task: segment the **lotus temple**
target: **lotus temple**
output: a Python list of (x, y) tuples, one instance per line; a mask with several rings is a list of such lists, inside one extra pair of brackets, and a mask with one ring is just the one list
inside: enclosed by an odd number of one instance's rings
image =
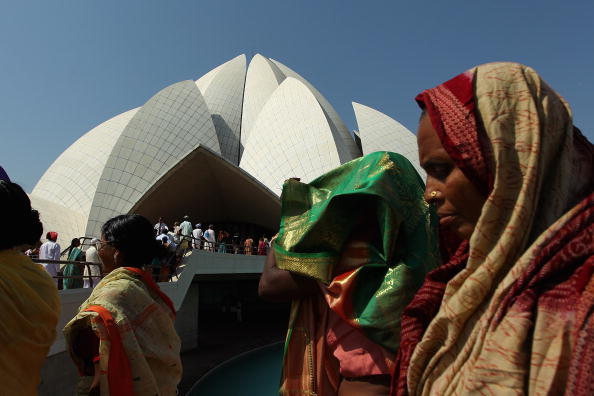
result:
[(365, 105), (352, 103), (359, 130), (350, 131), (332, 106), (317, 89), (293, 70), (281, 63), (258, 54), (248, 63), (245, 55), (240, 55), (213, 69), (195, 81), (182, 81), (166, 87), (140, 106), (118, 114), (87, 132), (63, 152), (46, 171), (30, 194), (33, 206), (41, 212), (45, 230), (60, 230), (60, 242), (66, 247), (72, 237), (98, 236), (101, 225), (109, 218), (122, 213), (139, 213), (153, 220), (161, 216), (168, 222), (185, 215), (213, 223), (235, 221), (275, 230), (279, 221), (280, 206), (279, 199), (283, 181), (290, 177), (299, 177), (306, 182), (350, 160), (375, 151), (394, 151), (406, 156), (424, 177), (418, 162), (415, 136), (395, 120)]
[[(46, 231), (58, 231), (63, 248), (75, 237), (99, 235), (101, 225), (112, 216), (128, 213), (139, 213), (153, 220), (162, 216), (167, 224), (188, 214), (192, 220), (218, 225), (233, 224), (276, 232), (280, 219), (280, 195), (283, 182), (292, 176), (307, 182), (344, 163), (367, 153), (384, 150), (399, 152), (408, 158), (423, 176), (418, 164), (415, 136), (393, 119), (367, 106), (353, 102), (358, 130), (350, 131), (329, 102), (305, 79), (283, 64), (260, 55), (254, 56), (249, 63), (243, 54), (210, 71), (195, 81), (182, 81), (166, 87), (143, 104), (113, 117), (87, 132), (63, 152), (46, 171), (30, 194), (33, 208), (38, 209)], [(179, 390), (189, 394), (238, 394), (237, 389), (254, 388), (253, 378), (259, 378), (261, 389), (268, 387), (275, 393), (289, 307), (265, 302), (258, 298), (257, 287), (265, 255), (222, 254), (196, 249), (185, 256), (174, 277), (158, 285), (171, 299), (177, 312), (175, 327), (181, 340), (184, 374)], [(39, 393), (43, 395), (71, 394), (78, 376), (67, 352), (61, 330), (74, 315), (92, 289), (60, 289), (61, 309), (56, 338), (44, 365)], [(242, 374), (253, 368), (265, 371), (247, 377)], [(244, 337), (237, 337), (239, 327)]]

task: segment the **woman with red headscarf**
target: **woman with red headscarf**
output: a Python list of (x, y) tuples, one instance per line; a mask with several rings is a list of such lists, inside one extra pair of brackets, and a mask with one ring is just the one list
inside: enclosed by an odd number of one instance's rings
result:
[(573, 125), (571, 111), (567, 103), (530, 68), (516, 63), (493, 63), (477, 67), (435, 88), (424, 91), (416, 99), (423, 111), (418, 136), (420, 162), (427, 173), (426, 200), (435, 205), (440, 220), (441, 240), (448, 240), (446, 263), (427, 275), (423, 286), (403, 313), (400, 347), (392, 391), (397, 394), (554, 394), (593, 395), (594, 329), (594, 240), (593, 147)]

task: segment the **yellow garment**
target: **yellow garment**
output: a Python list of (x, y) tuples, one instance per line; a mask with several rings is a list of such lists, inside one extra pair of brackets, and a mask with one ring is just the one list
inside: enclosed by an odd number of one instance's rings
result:
[(2, 304), (0, 311), (0, 393), (4, 395), (36, 395), (40, 377), (40, 371), (49, 350), (55, 339), (60, 309), (60, 302), (56, 285), (44, 269), (22, 253), (12, 250), (1, 250), (0, 255), (0, 300)]
[(578, 176), (590, 173), (581, 171), (573, 149), (573, 130), (570, 107), (529, 67), (510, 63), (491, 63), (471, 70), (475, 75), (475, 95), (478, 111), (492, 149), (492, 164), (495, 174), (494, 187), (483, 208), (480, 218), (470, 239), (469, 257), (466, 268), (448, 283), (439, 311), (430, 324), (413, 354), (408, 373), (408, 387), (410, 394), (435, 395), (484, 394), (563, 394), (567, 372), (567, 355), (573, 343), (571, 331), (573, 317), (561, 317), (539, 305), (534, 312), (519, 312), (511, 310), (504, 315), (501, 322), (495, 327), (495, 315), (506, 293), (541, 249), (571, 217), (576, 193), (591, 181)]
[(181, 343), (174, 327), (174, 314), (171, 309), (161, 297), (147, 285), (140, 275), (126, 268), (118, 268), (110, 273), (99, 283), (90, 296), (81, 306), (78, 314), (63, 328), (68, 349), (75, 363), (80, 367), (81, 363), (80, 358), (75, 355), (73, 348), (78, 330), (90, 326), (100, 340), (99, 352), (100, 356), (100, 387), (102, 396), (110, 394), (110, 385), (108, 380), (110, 349), (113, 341), (110, 337), (104, 323), (96, 312), (85, 311), (88, 307), (97, 306), (105, 308), (113, 316), (131, 371), (134, 395), (175, 395), (177, 386), (181, 379), (182, 369), (180, 354)]

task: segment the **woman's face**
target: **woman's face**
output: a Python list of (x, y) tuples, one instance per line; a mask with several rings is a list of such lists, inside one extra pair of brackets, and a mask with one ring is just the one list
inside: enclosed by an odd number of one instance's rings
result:
[(118, 262), (119, 251), (106, 241), (105, 236), (101, 235), (100, 243), (99, 241), (98, 246), (98, 254), (102, 262), (103, 266), (103, 270), (106, 274), (119, 267)]
[(469, 239), (480, 216), (485, 199), (452, 160), (442, 145), (437, 133), (431, 123), (429, 116), (425, 115), (420, 120), (417, 136), (420, 162), (427, 175), (425, 198), (428, 202), (435, 205), (441, 226), (455, 232), (461, 239)]

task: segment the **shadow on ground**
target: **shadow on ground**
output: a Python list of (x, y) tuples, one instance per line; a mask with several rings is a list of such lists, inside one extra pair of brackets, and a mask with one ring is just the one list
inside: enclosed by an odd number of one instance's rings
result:
[(288, 321), (289, 304), (272, 304), (270, 305), (261, 305), (252, 310), (246, 308), (243, 313), (242, 323), (237, 321), (237, 315), (232, 312), (223, 312), (219, 309), (201, 309), (199, 316), (199, 323), (198, 348), (182, 354), (182, 361), (184, 369), (183, 377), (179, 387), (180, 395), (184, 395), (189, 391), (196, 381), (213, 368), (229, 359), (249, 350), (276, 342), (284, 340)]

